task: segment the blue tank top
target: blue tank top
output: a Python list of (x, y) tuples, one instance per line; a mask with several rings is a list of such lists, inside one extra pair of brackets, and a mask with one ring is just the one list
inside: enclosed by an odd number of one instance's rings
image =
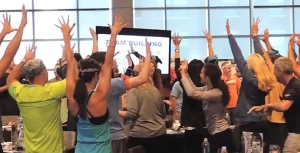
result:
[[(77, 144), (75, 149), (75, 153), (112, 153), (111, 143), (111, 139), (109, 126), (108, 119), (106, 119), (106, 120), (103, 124), (97, 125), (91, 123), (89, 118), (84, 119), (79, 116), (79, 119), (77, 125)], [(89, 91), (88, 93), (88, 97), (85, 103), (87, 104), (89, 100), (89, 98), (93, 92), (94, 91)]]

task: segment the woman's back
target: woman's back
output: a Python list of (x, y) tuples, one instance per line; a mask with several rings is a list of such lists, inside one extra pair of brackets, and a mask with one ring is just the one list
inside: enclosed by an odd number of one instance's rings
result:
[[(91, 117), (92, 118), (87, 118), (85, 119), (81, 117), (80, 116), (77, 125), (77, 133), (78, 131), (77, 138), (77, 143), (75, 152), (78, 153), (107, 153), (111, 153), (112, 151), (111, 149), (110, 136), (109, 126), (108, 119), (109, 114), (108, 109), (104, 116), (97, 117), (93, 117), (89, 112), (87, 109), (87, 111)], [(88, 104), (89, 98), (93, 92), (94, 91), (89, 91), (88, 93), (86, 105)]]
[(165, 106), (160, 93), (154, 86), (149, 86), (146, 88), (142, 88), (144, 87), (139, 88), (131, 89), (128, 94), (128, 111), (126, 116), (131, 116), (135, 121), (135, 123), (129, 133), (130, 136), (133, 137), (147, 138), (159, 136), (165, 134), (166, 130), (165, 122), (164, 119), (166, 115), (165, 110)]

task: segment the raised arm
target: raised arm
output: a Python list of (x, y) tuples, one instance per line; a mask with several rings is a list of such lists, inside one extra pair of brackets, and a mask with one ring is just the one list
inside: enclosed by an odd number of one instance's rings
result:
[(70, 44), (71, 42), (71, 36), (70, 34), (75, 25), (75, 23), (73, 23), (70, 27), (69, 22), (69, 15), (67, 21), (62, 17), (61, 21), (59, 18), (60, 26), (55, 25), (62, 31), (64, 42), (64, 46), (63, 50), (67, 63), (67, 68), (66, 83), (67, 81), (66, 90), (66, 95), (68, 99), (69, 108), (73, 111), (76, 106), (76, 108), (78, 107), (76, 101), (75, 101), (73, 96), (76, 84), (75, 73), (74, 74), (75, 69), (75, 65), (76, 61), (74, 58), (74, 53), (72, 49)]
[(180, 44), (182, 39), (179, 35), (177, 32), (177, 34), (175, 33), (172, 37), (173, 43), (175, 47), (175, 69), (174, 67), (177, 77), (177, 79), (180, 80), (181, 78), (179, 70), (180, 66)]
[(230, 29), (229, 20), (227, 20), (226, 28), (229, 40), (230, 45), (235, 62), (236, 63), (238, 68), (240, 71), (241, 75), (244, 81), (245, 80), (253, 80), (254, 78), (254, 76), (252, 72), (248, 67), (245, 59), (244, 58), (240, 48), (237, 43), (234, 37), (231, 33)]
[(263, 55), (262, 46), (260, 42), (260, 40), (258, 36), (258, 30), (259, 30), (258, 26), (260, 22), (260, 19), (258, 18), (254, 19), (256, 18), (253, 18), (252, 31), (251, 35), (252, 35), (253, 42), (254, 46), (254, 50), (256, 54), (257, 53), (261, 55)]
[(207, 31), (203, 31), (204, 34), (207, 40), (209, 52), (209, 54), (208, 58), (214, 58), (215, 56), (212, 44), (212, 37), (210, 33), (206, 30)]
[[(289, 41), (288, 46), (288, 58), (292, 61), (293, 65), (293, 69), (295, 74), (299, 79), (300, 76), (300, 67), (298, 63), (297, 64), (295, 56), (294, 51), (295, 35), (296, 34), (292, 34)], [(297, 41), (298, 43), (298, 40)], [(300, 42), (299, 43), (300, 45)]]
[(26, 10), (24, 5), (23, 4), (22, 11), (22, 19), (19, 27), (16, 34), (12, 40), (10, 42), (7, 47), (3, 56), (0, 61), (0, 76), (1, 78), (6, 71), (12, 61), (18, 50), (21, 42), (24, 29), (27, 23), (27, 10)]
[(35, 52), (37, 48), (36, 46), (32, 45), (32, 47), (28, 46), (30, 47), (26, 48), (26, 53), (24, 58), (10, 73), (7, 79), (7, 86), (9, 87), (12, 83), (17, 82), (19, 82), (20, 78), (22, 74), (22, 69), (26, 62), (30, 60), (35, 58)]
[(95, 92), (96, 92), (98, 99), (97, 101), (102, 101), (106, 99), (107, 99), (108, 93), (110, 89), (111, 83), (111, 77), (112, 73), (111, 72), (113, 64), (113, 59), (115, 52), (115, 48), (117, 36), (122, 29), (128, 24), (123, 24), (125, 16), (122, 12), (121, 14), (115, 17), (115, 22), (113, 26), (110, 26), (111, 34), (111, 36), (109, 44), (107, 47), (107, 51), (105, 57), (105, 61), (103, 65), (102, 64), (102, 69), (100, 75), (101, 75), (99, 83), (101, 85), (98, 85)]
[(146, 44), (146, 58), (145, 60), (143, 69), (141, 71), (138, 76), (130, 78), (128, 80), (129, 83), (128, 84), (126, 87), (127, 91), (128, 90), (132, 88), (136, 87), (147, 82), (150, 76), (150, 70), (151, 56), (150, 45), (146, 38), (145, 40)]
[(92, 53), (98, 52), (98, 42), (96, 33), (93, 28), (90, 27), (89, 29), (92, 37), (93, 39), (93, 44)]
[(207, 88), (205, 87), (196, 88), (195, 86), (189, 77), (187, 73), (187, 62), (185, 61), (181, 64), (180, 71), (182, 77), (181, 81), (185, 90), (187, 95), (196, 99), (202, 100), (213, 101), (217, 100), (221, 100), (221, 95), (222, 95), (221, 91), (217, 90), (218, 89), (204, 90)]

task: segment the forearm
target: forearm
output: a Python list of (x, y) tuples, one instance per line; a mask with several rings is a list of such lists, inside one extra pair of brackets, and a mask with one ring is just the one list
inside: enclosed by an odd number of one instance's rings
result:
[(178, 80), (179, 79), (180, 80), (181, 79), (181, 75), (179, 70), (180, 66), (180, 58), (175, 58), (175, 68), (174, 69)]
[(212, 58), (214, 58), (215, 55), (214, 54), (213, 45), (212, 47), (212, 43), (213, 42), (209, 41), (208, 42), (209, 56), (207, 57)]
[(263, 55), (262, 46), (260, 42), (260, 40), (258, 36), (254, 36), (253, 38), (254, 48), (255, 53), (257, 53), (261, 55)]
[(267, 48), (267, 51), (268, 53), (272, 51), (272, 47), (270, 42), (271, 41), (268, 40), (264, 41), (264, 42)]
[(292, 61), (293, 65), (293, 66), (297, 66), (297, 62), (296, 62), (294, 53), (293, 48), (293, 44), (289, 44), (288, 47), (288, 58)]
[(22, 60), (10, 73), (7, 79), (7, 83), (8, 87), (14, 80), (19, 80), (22, 74), (22, 69), (26, 62), (25, 60)]
[[(241, 66), (246, 63), (246, 62), (242, 54), (241, 50), (236, 41), (233, 35), (230, 35), (228, 36), (230, 45), (234, 59), (237, 64), (237, 66)], [(239, 69), (241, 68), (239, 67), (238, 67)]]
[(276, 103), (268, 104), (265, 106), (269, 109), (273, 110), (277, 112), (282, 112), (286, 111), (283, 105), (283, 103), (279, 102)]
[(6, 35), (5, 33), (1, 32), (0, 35), (0, 45), (1, 45)]
[(177, 106), (176, 99), (174, 96), (170, 96), (170, 100), (172, 109), (174, 113), (174, 114), (178, 114), (177, 110)]
[(111, 69), (111, 68), (113, 64), (113, 59), (115, 52), (115, 48), (117, 36), (117, 34), (111, 33), (110, 42), (109, 41), (109, 46), (107, 46), (107, 52), (105, 56), (105, 61), (103, 65), (103, 67), (107, 67), (107, 68)]
[(92, 53), (98, 52), (98, 44), (97, 37), (95, 36), (93, 36), (93, 44)]
[(7, 90), (8, 88), (8, 86), (6, 85), (1, 87), (0, 88), (0, 93), (1, 93)]
[(7, 69), (10, 64), (11, 63), (19, 48), (21, 42), (24, 29), (24, 27), (20, 26), (15, 36), (14, 37), (10, 42), (7, 47), (3, 56), (0, 61), (0, 66), (1, 64), (0, 71), (0, 77), (2, 77), (2, 76)]

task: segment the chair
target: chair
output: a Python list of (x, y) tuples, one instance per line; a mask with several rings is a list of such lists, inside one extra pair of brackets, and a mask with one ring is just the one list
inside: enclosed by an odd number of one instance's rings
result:
[(128, 153), (145, 153), (145, 151), (143, 147), (141, 146), (138, 146), (128, 149)]

